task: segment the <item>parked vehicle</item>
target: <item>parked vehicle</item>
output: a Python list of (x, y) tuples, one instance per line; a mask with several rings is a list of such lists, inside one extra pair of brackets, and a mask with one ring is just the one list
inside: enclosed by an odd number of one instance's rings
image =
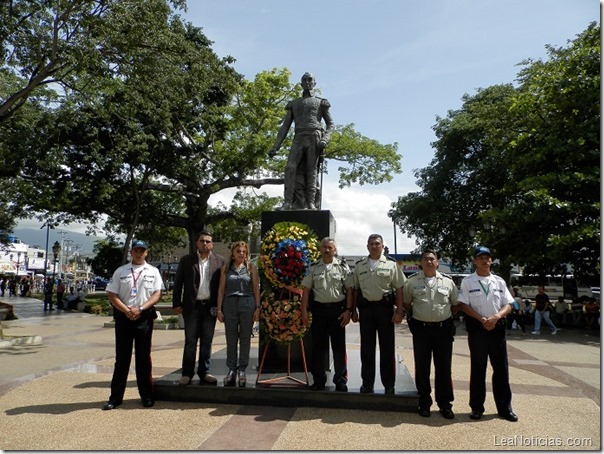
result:
[(96, 277), (94, 281), (95, 286), (95, 290), (106, 290), (107, 285), (109, 282), (108, 280), (98, 277)]
[(591, 297), (593, 296), (599, 299), (599, 288), (587, 286), (575, 279), (573, 275), (549, 275), (545, 276), (533, 275), (512, 274), (511, 278), (510, 287), (514, 288), (518, 288), (519, 295), (524, 299), (534, 300), (538, 286), (543, 285), (545, 288), (545, 293), (549, 296), (551, 301), (556, 301), (558, 297), (562, 297), (566, 300), (571, 300), (575, 298), (584, 296)]

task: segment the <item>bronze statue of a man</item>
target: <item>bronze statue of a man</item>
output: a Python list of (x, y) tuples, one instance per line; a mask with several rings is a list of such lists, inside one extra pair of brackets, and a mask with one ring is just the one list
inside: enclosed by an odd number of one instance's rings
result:
[[(314, 95), (316, 80), (313, 75), (307, 72), (300, 78), (303, 91), (302, 97), (289, 102), (286, 106), (286, 116), (280, 129), (274, 146), (269, 153), (270, 158), (276, 154), (287, 134), (292, 123), (295, 122), (295, 132), (285, 171), (285, 182), (283, 210), (300, 209), (308, 209), (315, 210), (320, 196), (317, 180), (317, 175), (320, 162), (322, 162), (324, 150), (334, 130), (334, 124), (329, 111), (330, 103), (325, 99)], [(321, 124), (325, 120), (325, 129)]]

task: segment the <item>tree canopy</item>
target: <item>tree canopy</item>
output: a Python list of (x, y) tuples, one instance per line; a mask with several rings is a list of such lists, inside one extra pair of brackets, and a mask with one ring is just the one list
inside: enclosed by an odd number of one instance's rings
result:
[[(202, 29), (182, 20), (176, 11), (185, 2), (160, 0), (100, 1), (71, 0), (58, 9), (54, 3), (14, 0), (11, 7), (0, 11), (8, 20), (1, 45), (5, 59), (1, 77), (6, 114), (0, 117), (0, 159), (8, 165), (0, 170), (3, 185), (12, 187), (10, 213), (18, 216), (30, 211), (59, 221), (102, 220), (110, 233), (126, 233), (126, 245), (134, 235), (149, 239), (174, 241), (185, 231), (192, 249), (197, 230), (229, 220), (221, 232), (225, 235), (242, 233), (236, 226), (246, 224), (263, 209), (270, 209), (277, 200), (244, 189), (280, 183), (290, 137), (276, 160), (267, 159), (285, 111), (287, 101), (301, 92), (299, 85), (289, 83), (291, 75), (285, 68), (262, 71), (251, 82), (232, 69), (233, 57), (217, 57)], [(402, 170), (396, 144), (383, 145), (356, 132), (353, 125), (338, 126), (325, 157), (339, 161), (340, 186), (387, 181)], [(232, 206), (209, 207), (209, 196), (229, 188), (240, 188)], [(38, 65), (57, 69), (36, 85), (30, 83)], [(36, 53), (30, 48), (37, 37), (51, 49)]]
[(505, 269), (512, 264), (523, 266), (526, 272), (544, 274), (561, 271), (564, 264), (571, 265), (576, 276), (599, 281), (600, 261), (600, 27), (594, 23), (563, 48), (546, 47), (549, 58), (545, 61), (525, 60), (518, 75), (518, 85), (500, 85), (478, 90), (475, 95), (464, 95), (461, 109), (448, 112), (447, 118), (438, 118), (434, 128), (437, 138), (433, 145), (436, 154), (429, 166), (415, 171), (420, 192), (409, 193), (394, 203), (390, 215), (403, 232), (416, 236), (420, 248), (431, 244), (458, 264), (467, 263), (471, 244), (482, 243), (492, 248)]

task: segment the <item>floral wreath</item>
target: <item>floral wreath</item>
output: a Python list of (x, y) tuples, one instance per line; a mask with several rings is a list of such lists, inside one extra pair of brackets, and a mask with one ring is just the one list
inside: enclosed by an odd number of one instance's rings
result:
[(260, 248), (260, 269), (274, 288), (286, 288), (290, 290), (302, 288), (302, 281), (308, 270), (311, 263), (319, 258), (319, 244), (315, 233), (306, 225), (293, 222), (281, 222), (274, 225), (265, 235)]
[[(277, 297), (274, 292), (271, 292), (263, 298), (261, 305), (261, 316), (263, 323), (261, 323), (261, 329), (269, 338), (279, 343), (288, 344), (295, 340), (303, 337), (309, 329), (310, 324), (307, 325), (302, 322), (301, 301), (300, 295), (294, 293), (292, 297), (283, 292), (281, 298)], [(309, 312), (309, 320), (311, 320), (311, 315)]]
[(316, 234), (306, 225), (293, 222), (281, 222), (274, 225), (265, 235), (260, 248), (259, 269), (268, 282), (265, 286), (261, 306), (261, 329), (269, 338), (279, 343), (289, 343), (304, 336), (309, 328), (310, 324), (305, 325), (302, 320), (301, 304), (302, 286), (302, 280), (308, 272), (311, 263), (319, 258), (319, 244)]

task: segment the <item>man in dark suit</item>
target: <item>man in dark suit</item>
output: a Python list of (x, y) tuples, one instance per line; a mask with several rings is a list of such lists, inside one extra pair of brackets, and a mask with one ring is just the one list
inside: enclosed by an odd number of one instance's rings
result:
[(212, 252), (213, 245), (212, 236), (209, 232), (203, 231), (197, 234), (196, 242), (197, 252), (182, 256), (177, 269), (174, 283), (173, 300), (173, 307), (176, 314), (182, 314), (185, 322), (185, 340), (182, 364), (182, 376), (178, 386), (185, 386), (190, 384), (195, 372), (195, 364), (198, 341), (199, 345), (199, 356), (197, 373), (200, 378), (201, 383), (216, 384), (218, 380), (210, 373), (210, 356), (216, 321), (216, 300), (220, 275), (220, 270), (224, 265), (224, 258)]

